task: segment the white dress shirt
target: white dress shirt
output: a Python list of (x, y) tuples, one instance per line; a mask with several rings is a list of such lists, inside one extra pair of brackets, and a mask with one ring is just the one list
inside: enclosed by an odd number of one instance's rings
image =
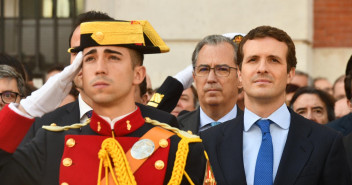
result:
[(200, 127), (198, 128), (201, 128), (210, 123), (215, 122), (220, 122), (222, 123), (232, 119), (236, 118), (237, 114), (237, 105), (235, 105), (231, 111), (224, 116), (218, 120), (214, 120), (207, 115), (205, 113), (200, 106)]
[(86, 114), (87, 112), (92, 110), (92, 109), (88, 104), (84, 102), (81, 96), (81, 94), (79, 94), (78, 99), (79, 104), (80, 118), (80, 123), (84, 123), (88, 118), (88, 116)]
[(262, 137), (262, 133), (259, 127), (255, 123), (260, 119), (269, 119), (273, 122), (270, 126), (270, 133), (272, 138), (273, 150), (273, 181), (275, 179), (280, 161), (284, 148), (286, 142), (290, 124), (291, 116), (286, 104), (284, 104), (267, 118), (262, 118), (245, 108), (244, 113), (244, 120), (243, 143), (243, 158), (247, 184), (252, 185), (254, 184), (254, 175), (255, 171), (256, 161), (261, 143)]

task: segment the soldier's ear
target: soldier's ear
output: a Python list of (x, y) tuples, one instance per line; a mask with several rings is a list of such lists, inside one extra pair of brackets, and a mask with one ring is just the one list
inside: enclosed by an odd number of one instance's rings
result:
[(136, 66), (134, 69), (134, 79), (133, 81), (134, 85), (139, 85), (144, 79), (146, 75), (146, 68), (143, 66)]

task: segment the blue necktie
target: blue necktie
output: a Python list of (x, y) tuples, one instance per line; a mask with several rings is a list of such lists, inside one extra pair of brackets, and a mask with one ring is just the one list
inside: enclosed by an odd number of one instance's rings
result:
[(90, 118), (92, 117), (92, 110), (91, 110), (87, 112), (86, 113), (87, 117)]
[(262, 140), (261, 144), (257, 158), (254, 177), (254, 185), (272, 185), (273, 183), (273, 149), (272, 140), (270, 132), (270, 120), (260, 120), (255, 123), (259, 126), (262, 132)]
[(221, 123), (222, 122), (211, 122), (210, 124), (211, 126), (215, 126)]

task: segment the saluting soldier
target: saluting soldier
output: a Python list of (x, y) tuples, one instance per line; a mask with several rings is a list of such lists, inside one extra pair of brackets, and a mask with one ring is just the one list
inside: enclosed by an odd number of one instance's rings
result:
[[(83, 89), (92, 101), (92, 117), (84, 123), (60, 127), (53, 124), (40, 129), (33, 140), (29, 143), (22, 147), (16, 148), (34, 120), (21, 116), (15, 105), (6, 106), (0, 113), (0, 180), (2, 184), (46, 184), (72, 185), (77, 184), (117, 184), (121, 185), (134, 184), (211, 184), (215, 183), (205, 151), (198, 136), (191, 135), (154, 120), (143, 118), (139, 107), (135, 105), (134, 96), (135, 88), (144, 79), (146, 70), (143, 64), (143, 54), (168, 52), (170, 50), (147, 21), (112, 21), (108, 22), (89, 22), (81, 24), (81, 36), (80, 47), (70, 49), (74, 51), (83, 51), (82, 72)], [(19, 109), (26, 112), (20, 104)]]

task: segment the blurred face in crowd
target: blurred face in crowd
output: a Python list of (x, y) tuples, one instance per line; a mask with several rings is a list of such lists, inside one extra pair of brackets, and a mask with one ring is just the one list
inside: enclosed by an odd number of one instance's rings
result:
[(228, 76), (222, 76), (216, 75), (214, 69), (210, 70), (208, 75), (204, 76), (197, 76), (194, 71), (193, 76), (197, 91), (199, 99), (200, 106), (204, 109), (208, 107), (216, 106), (220, 106), (227, 110), (231, 110), (236, 103), (237, 99), (238, 89), (239, 83), (236, 70), (237, 66), (235, 65), (234, 56), (235, 54), (233, 46), (232, 47), (230, 43), (223, 42), (216, 45), (211, 45), (207, 44), (203, 46), (199, 52), (195, 67), (208, 67), (212, 68), (224, 66), (233, 67), (228, 71), (230, 72)]
[(19, 103), (20, 101), (20, 96), (17, 96), (13, 93), (19, 93), (19, 92), (16, 79), (12, 78), (0, 78), (0, 92), (2, 93), (1, 98), (2, 98), (0, 102), (0, 110), (7, 104), (12, 102)]
[(194, 101), (195, 97), (193, 93), (191, 88), (187, 88), (189, 89), (184, 90), (175, 108), (171, 113), (172, 114), (177, 117), (180, 112), (184, 110), (191, 111), (195, 110), (195, 106)]
[(134, 65), (131, 56), (134, 51), (127, 48), (115, 46), (100, 46), (94, 47), (85, 48), (83, 52), (82, 80), (83, 88), (85, 92), (96, 105), (102, 105), (105, 107), (110, 107), (116, 105), (120, 106), (129, 105), (133, 102), (135, 102), (134, 98), (135, 88), (139, 83), (141, 83), (145, 76), (145, 70), (144, 66)]
[(340, 118), (350, 113), (351, 112), (349, 106), (350, 103), (348, 99), (347, 98), (343, 98), (339, 100), (338, 100), (335, 102), (334, 111), (336, 119)]
[(331, 95), (333, 95), (333, 91), (332, 84), (326, 79), (318, 79), (320, 80), (316, 80), (314, 83), (314, 87), (317, 89), (323, 90), (324, 91), (330, 94)]
[(293, 104), (293, 110), (297, 113), (301, 115), (306, 118), (316, 122), (320, 124), (324, 124), (328, 123), (328, 117), (327, 108), (323, 101), (320, 99), (318, 95), (314, 94), (301, 94), (296, 100)]
[(270, 37), (265, 37), (263, 38), (258, 38), (251, 40), (247, 40), (243, 47), (243, 56), (242, 67), (239, 73), (239, 76), (245, 92), (245, 103), (247, 107), (247, 102), (260, 102), (264, 103), (269, 102), (273, 103), (276, 102), (281, 105), (285, 102), (285, 92), (286, 86), (291, 80), (294, 75), (294, 67), (287, 73), (287, 61), (286, 59), (288, 48), (286, 44)]
[(290, 83), (294, 84), (300, 87), (304, 87), (308, 86), (308, 77), (304, 75), (295, 75), (291, 81)]
[(335, 99), (335, 100), (339, 100), (344, 98), (346, 97), (344, 87), (344, 82), (342, 81), (340, 81), (336, 83), (333, 89), (333, 95)]

